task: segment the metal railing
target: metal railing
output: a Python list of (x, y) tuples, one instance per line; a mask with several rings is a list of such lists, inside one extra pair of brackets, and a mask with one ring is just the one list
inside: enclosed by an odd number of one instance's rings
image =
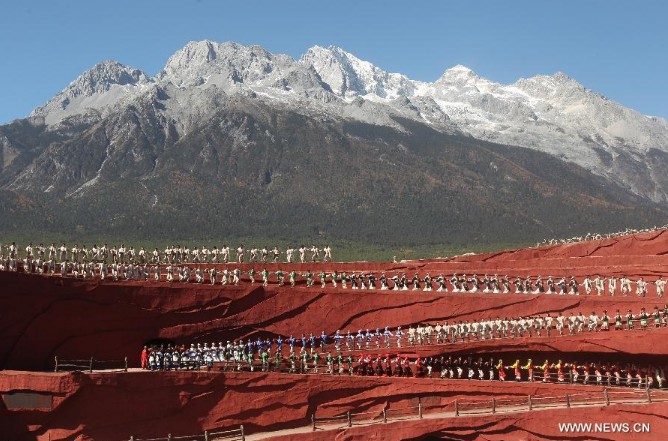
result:
[(504, 411), (531, 411), (548, 408), (567, 408), (579, 406), (608, 406), (612, 404), (647, 404), (657, 401), (668, 401), (668, 392), (649, 389), (630, 389), (626, 390), (619, 388), (614, 389), (604, 388), (603, 391), (589, 392), (548, 396), (530, 395), (520, 398), (493, 398), (489, 400), (464, 401), (457, 399), (442, 404), (434, 405), (424, 404), (422, 398), (418, 396), (418, 404), (397, 408), (391, 408), (385, 407), (379, 411), (356, 412), (349, 410), (345, 414), (328, 417), (317, 417), (315, 412), (311, 414), (311, 424), (313, 432), (319, 428), (324, 429), (323, 424), (342, 422), (348, 427), (358, 424), (386, 423), (391, 420), (395, 421), (409, 419), (422, 419), (426, 412), (434, 414), (443, 413), (443, 417), (457, 417), (461, 415), (492, 414)]
[(87, 371), (91, 373), (95, 370), (113, 370), (119, 372), (128, 372), (128, 358), (126, 357), (122, 360), (98, 360), (93, 357), (86, 359), (63, 359), (56, 356), (54, 358), (54, 372), (83, 371)]
[(642, 404), (668, 400), (668, 396), (665, 392), (648, 389), (634, 390), (622, 390), (605, 388), (602, 392), (567, 393), (562, 395), (545, 396), (529, 395), (523, 398), (496, 399), (480, 401), (463, 401), (455, 400), (455, 417), (464, 414), (482, 414), (495, 413), (504, 408), (519, 411), (532, 411), (538, 409), (561, 407), (592, 406), (608, 406), (612, 404)]
[(174, 436), (170, 433), (166, 437), (154, 438), (137, 438), (131, 435), (129, 439), (131, 441), (224, 441), (245, 441), (245, 435), (244, 426), (240, 424), (239, 429), (221, 430), (214, 429), (213, 431), (205, 431), (201, 434), (181, 436)]
[[(344, 414), (330, 417), (317, 417), (315, 411), (311, 416), (312, 431), (316, 431), (318, 427), (318, 423), (333, 423), (337, 421), (345, 421), (347, 427), (351, 427), (355, 424), (362, 424), (371, 422), (386, 423), (390, 420), (422, 419), (423, 417), (423, 412), (426, 407), (422, 401), (422, 397), (418, 397), (418, 404), (395, 408), (385, 407), (379, 411), (355, 412), (348, 411)], [(432, 406), (435, 408), (440, 406)]]

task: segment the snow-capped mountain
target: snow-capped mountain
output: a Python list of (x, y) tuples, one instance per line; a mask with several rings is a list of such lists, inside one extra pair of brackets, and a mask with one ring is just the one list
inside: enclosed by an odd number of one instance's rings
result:
[(432, 97), (459, 128), (477, 138), (505, 144), (517, 145), (540, 150), (583, 166), (597, 174), (611, 178), (655, 200), (666, 201), (665, 188), (650, 189), (635, 181), (633, 174), (640, 168), (653, 175), (652, 164), (645, 161), (645, 156), (653, 150), (668, 152), (668, 124), (664, 119), (648, 117), (625, 107), (587, 89), (561, 72), (550, 76), (542, 75), (520, 80), (510, 85), (502, 85), (479, 77), (468, 69), (459, 66), (449, 70), (435, 82), (419, 89), (418, 93)]
[[(400, 74), (386, 72), (335, 47), (325, 49), (315, 46), (299, 61), (314, 68), (339, 96), (349, 99), (356, 97), (391, 104), (395, 97), (405, 97), (412, 101), (418, 98), (430, 98), (460, 131), (480, 139), (541, 150), (580, 165), (599, 175), (607, 177), (634, 191), (657, 201), (668, 202), (666, 182), (661, 171), (667, 165), (664, 153), (668, 153), (668, 123), (664, 119), (646, 116), (607, 99), (603, 96), (585, 88), (575, 80), (560, 72), (550, 76), (541, 75), (519, 80), (515, 84), (503, 85), (480, 77), (467, 67), (459, 65), (449, 69), (436, 81), (429, 83), (411, 80)], [(443, 120), (421, 111), (419, 116), (438, 126)]]
[(35, 109), (30, 116), (44, 117), (46, 124), (55, 124), (68, 117), (90, 113), (97, 113), (111, 108), (128, 95), (135, 93), (137, 89), (149, 83), (149, 79), (144, 72), (121, 64), (115, 61), (108, 60), (94, 66), (79, 77), (66, 88), (43, 106)]
[(414, 96), (416, 82), (401, 74), (387, 72), (366, 61), (361, 60), (338, 47), (330, 47), (326, 49), (315, 45), (303, 55), (300, 61), (303, 65), (313, 67), (325, 83), (329, 85), (333, 92), (342, 97), (353, 98), (359, 96), (379, 97), (385, 99)]
[(286, 55), (275, 55), (258, 46), (248, 47), (233, 43), (219, 43), (208, 41), (190, 43), (170, 57), (166, 65), (156, 78), (159, 83), (169, 82), (182, 88), (206, 85), (215, 85), (228, 91), (246, 85), (252, 88), (258, 88), (288, 92), (295, 90), (301, 92), (327, 89), (314, 70), (306, 68), (296, 63), (294, 59)]
[(346, 240), (356, 236), (379, 242), (403, 239), (418, 243), (471, 243), (532, 240), (591, 231), (612, 231), (631, 225), (652, 225), (665, 219), (668, 179), (663, 171), (668, 165), (666, 121), (645, 116), (603, 98), (564, 75), (538, 76), (504, 86), (482, 78), (464, 66), (454, 66), (433, 83), (416, 81), (397, 73), (389, 73), (336, 47), (313, 47), (298, 60), (254, 46), (201, 41), (190, 43), (173, 54), (160, 72), (150, 78), (139, 70), (110, 61), (95, 65), (29, 117), (0, 127), (0, 185), (0, 232), (25, 228), (98, 234), (135, 232), (154, 237), (186, 234), (191, 237), (251, 236), (259, 231), (268, 236), (328, 235)]
[(286, 55), (275, 55), (260, 47), (208, 41), (190, 42), (170, 57), (162, 71), (150, 78), (140, 71), (114, 62), (104, 62), (87, 71), (47, 104), (35, 110), (31, 116), (42, 117), (47, 125), (57, 127), (59, 123), (73, 118), (98, 119), (143, 100), (160, 102), (159, 111), (183, 136), (196, 123), (209, 115), (224, 102), (238, 95), (312, 116), (342, 118), (401, 129), (397, 117), (413, 119), (444, 132), (456, 131), (483, 140), (535, 149), (575, 163), (636, 193), (662, 203), (668, 202), (668, 180), (662, 171), (668, 166), (668, 123), (665, 119), (645, 116), (587, 89), (565, 74), (542, 75), (521, 79), (513, 84), (500, 84), (480, 77), (463, 65), (450, 68), (434, 82), (415, 81), (399, 73), (390, 73), (337, 47), (312, 47), (298, 61)]

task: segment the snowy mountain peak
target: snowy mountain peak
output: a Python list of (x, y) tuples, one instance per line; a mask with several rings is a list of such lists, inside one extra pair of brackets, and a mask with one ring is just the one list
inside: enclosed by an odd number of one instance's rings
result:
[(191, 41), (183, 48), (175, 53), (170, 59), (167, 64), (169, 65), (173, 63), (180, 64), (184, 62), (193, 62), (206, 63), (215, 60), (225, 44), (236, 46), (230, 43), (219, 43), (205, 40), (203, 41)]
[(205, 68), (205, 66), (220, 58), (223, 52), (231, 52), (235, 50), (237, 45), (232, 43), (221, 43), (206, 40), (202, 41), (192, 41), (188, 43), (182, 48), (176, 51), (168, 60), (161, 74), (162, 77), (170, 77), (176, 79), (191, 71), (197, 71), (202, 72)]
[[(300, 112), (329, 115), (396, 127), (396, 115), (426, 123), (439, 130), (457, 130), (479, 139), (540, 150), (581, 165), (599, 175), (624, 182), (634, 192), (662, 202), (668, 201), (668, 184), (659, 170), (644, 159), (647, 155), (668, 155), (668, 123), (665, 119), (645, 117), (586, 88), (563, 72), (520, 79), (513, 84), (500, 84), (481, 77), (468, 67), (459, 65), (447, 69), (439, 79), (431, 83), (412, 80), (401, 74), (388, 72), (336, 46), (312, 46), (298, 61), (287, 55), (273, 54), (261, 47), (203, 40), (190, 42), (171, 56), (162, 72), (150, 79), (140, 71), (113, 61), (104, 61), (83, 74), (44, 106), (35, 110), (32, 115), (42, 117), (47, 125), (55, 125), (76, 115), (76, 121), (96, 121), (140, 100), (150, 103), (161, 101), (154, 108), (167, 119), (179, 122), (178, 129), (185, 133), (205, 116), (215, 112), (226, 99), (236, 94), (265, 101), (278, 108), (290, 107)], [(645, 179), (637, 179), (634, 170), (645, 169)]]
[[(168, 60), (164, 69), (165, 72), (174, 73), (181, 71), (186, 70), (195, 66), (199, 67), (209, 64), (220, 64), (216, 60), (233, 57), (237, 52), (250, 49), (235, 43), (231, 42), (220, 43), (207, 40), (201, 41), (192, 41), (188, 43), (182, 48), (176, 51)], [(258, 47), (257, 49), (262, 52), (265, 57), (269, 54), (263, 49)]]
[(556, 82), (563, 83), (574, 81), (570, 76), (561, 71), (558, 71), (554, 74), (550, 76), (556, 81)]
[(326, 48), (319, 46), (314, 46), (307, 51), (300, 59), (300, 63), (306, 66), (311, 67), (316, 71), (324, 82), (328, 84), (333, 92), (338, 95), (343, 96), (350, 95), (365, 94), (364, 85), (358, 77), (354, 64), (360, 66), (359, 59), (334, 46), (330, 46)]
[(337, 46), (330, 45), (326, 48), (318, 45), (316, 45), (308, 49), (307, 53), (302, 56), (302, 59), (310, 57), (335, 58), (340, 60), (345, 59), (354, 60), (358, 62), (363, 61), (356, 57), (352, 54)]
[(67, 92), (69, 97), (86, 96), (90, 96), (106, 92), (114, 85), (133, 85), (148, 80), (148, 78), (142, 71), (122, 64), (112, 60), (108, 60), (97, 64), (80, 76), (62, 92)]
[(325, 48), (318, 46), (313, 46), (301, 57), (300, 63), (313, 68), (320, 76), (323, 81), (330, 87), (335, 94), (350, 98), (372, 94), (380, 98), (389, 99), (394, 99), (401, 96), (411, 96), (416, 86), (409, 78), (401, 74), (387, 72), (366, 61), (360, 59), (338, 47), (332, 46)]
[(465, 83), (471, 80), (474, 80), (479, 78), (474, 71), (465, 66), (459, 64), (455, 66), (446, 70), (442, 75), (435, 83)]
[(592, 92), (588, 91), (585, 87), (575, 80), (564, 73), (559, 71), (552, 75), (537, 75), (533, 77), (520, 79), (513, 85), (518, 88), (538, 98), (559, 97), (583, 98)]
[(296, 62), (289, 56), (272, 54), (260, 46), (245, 46), (230, 42), (219, 43), (206, 40), (187, 43), (185, 47), (179, 50), (170, 57), (163, 71), (158, 75), (159, 79), (170, 81), (179, 87), (196, 86), (206, 83), (210, 77), (215, 76), (215, 83), (225, 87), (231, 85), (264, 80), (279, 66), (285, 67)]
[(68, 116), (86, 113), (90, 110), (99, 110), (112, 104), (137, 86), (151, 81), (144, 72), (112, 60), (108, 60), (97, 64), (82, 74), (55, 97), (43, 106), (35, 109), (30, 116), (43, 116), (48, 125), (59, 121)]
[(469, 75), (475, 75), (474, 71), (464, 65), (458, 64), (447, 70), (445, 72), (458, 73)]

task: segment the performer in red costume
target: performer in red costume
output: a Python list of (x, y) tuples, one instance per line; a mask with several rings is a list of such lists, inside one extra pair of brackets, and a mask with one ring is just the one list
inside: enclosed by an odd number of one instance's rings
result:
[(144, 346), (142, 351), (141, 354), (141, 368), (144, 369), (148, 369), (148, 365), (149, 357), (148, 350), (147, 346)]
[(534, 380), (533, 374), (534, 366), (532, 359), (528, 359), (527, 364), (523, 366), (522, 365), (522, 369), (528, 370), (528, 381), (533, 382)]
[(499, 361), (496, 367), (496, 368), (498, 372), (498, 376), (500, 381), (505, 381), (506, 375), (505, 371), (505, 367), (502, 359), (499, 359)]

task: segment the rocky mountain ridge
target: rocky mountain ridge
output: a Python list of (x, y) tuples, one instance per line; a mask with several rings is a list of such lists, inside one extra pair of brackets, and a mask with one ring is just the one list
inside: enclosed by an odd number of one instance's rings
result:
[[(606, 101), (563, 74), (533, 78), (506, 87), (481, 78), (462, 65), (449, 69), (434, 83), (417, 82), (399, 74), (388, 73), (337, 48), (312, 48), (299, 60), (271, 53), (260, 47), (207, 41), (190, 43), (170, 57), (164, 69), (154, 77), (114, 62), (104, 62), (89, 70), (31, 116), (0, 127), (0, 205), (9, 215), (0, 220), (0, 231), (30, 226), (39, 229), (79, 228), (84, 231), (97, 231), (81, 219), (104, 219), (109, 230), (134, 230), (142, 234), (253, 235), (261, 227), (269, 234), (346, 236), (355, 230), (369, 240), (442, 241), (445, 227), (456, 241), (531, 240), (595, 230), (603, 231), (665, 223), (664, 190), (668, 185), (661, 168), (668, 157), (661, 145), (661, 120), (652, 120), (608, 101), (609, 110), (630, 124), (649, 123), (646, 133), (657, 144), (655, 149), (642, 137), (624, 139), (624, 147), (609, 144), (591, 134), (584, 142), (570, 122), (566, 107), (587, 109)], [(503, 142), (510, 136), (532, 144), (526, 148)], [(563, 139), (556, 154), (542, 144)], [(605, 112), (598, 110), (584, 122), (603, 119)], [(505, 130), (485, 130), (493, 125), (505, 124)]]
[(187, 98), (177, 97), (178, 104), (165, 99), (166, 113), (178, 121), (201, 117), (199, 112), (210, 113), (216, 104), (207, 98), (213, 88), (228, 95), (240, 94), (257, 98), (314, 116), (323, 115), (354, 119), (362, 122), (399, 128), (392, 117), (397, 115), (426, 123), (439, 130), (450, 133), (457, 132), (483, 140), (535, 149), (578, 164), (598, 175), (607, 178), (637, 194), (662, 203), (668, 202), (668, 183), (660, 171), (668, 164), (668, 123), (664, 119), (642, 115), (585, 88), (575, 80), (560, 72), (520, 79), (513, 84), (499, 84), (480, 77), (464, 66), (454, 66), (432, 83), (413, 80), (402, 74), (387, 72), (337, 47), (312, 47), (298, 61), (286, 55), (275, 55), (258, 46), (201, 41), (190, 43), (170, 57), (163, 70), (151, 79), (139, 70), (107, 62), (96, 66), (84, 74), (50, 102), (34, 111), (32, 117), (43, 117), (47, 124), (56, 125), (69, 117), (86, 114), (103, 116), (147, 95), (158, 95), (171, 88), (186, 92)]

